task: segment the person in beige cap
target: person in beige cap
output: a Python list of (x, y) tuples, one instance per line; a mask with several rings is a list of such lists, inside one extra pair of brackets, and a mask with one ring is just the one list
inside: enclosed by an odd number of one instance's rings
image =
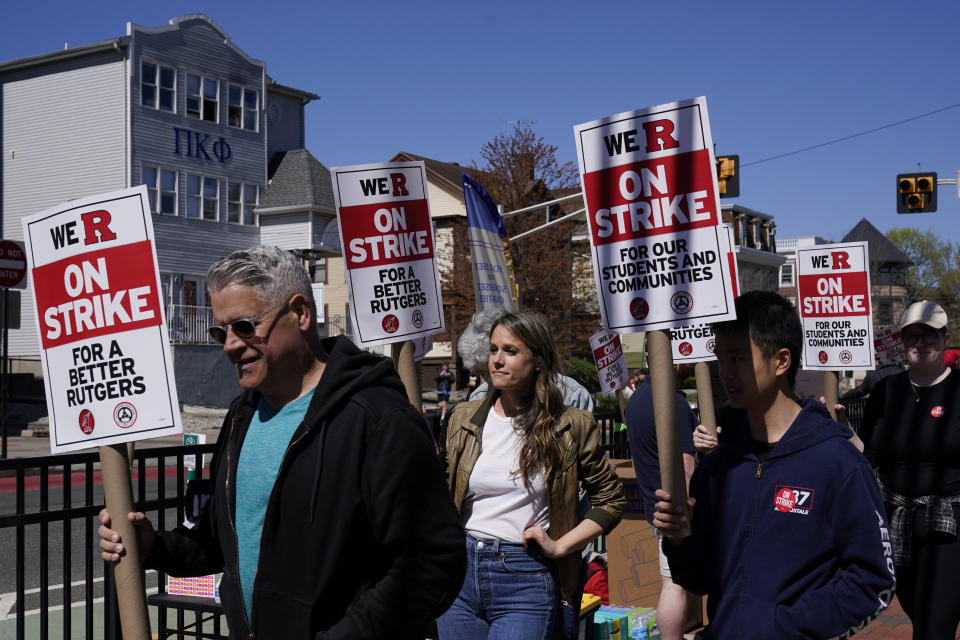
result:
[(957, 522), (960, 512), (960, 375), (943, 364), (943, 353), (949, 339), (947, 315), (937, 303), (925, 300), (909, 305), (900, 322), (901, 337), (909, 366), (908, 371), (886, 377), (879, 382), (868, 399), (861, 430), (867, 458), (876, 469), (890, 525), (897, 581), (897, 595), (912, 623), (914, 639), (954, 638), (960, 621), (960, 591), (955, 586), (960, 571), (960, 544), (957, 539)]

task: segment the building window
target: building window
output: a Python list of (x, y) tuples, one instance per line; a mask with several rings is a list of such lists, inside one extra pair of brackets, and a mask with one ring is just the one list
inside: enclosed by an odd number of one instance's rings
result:
[(175, 112), (176, 98), (176, 69), (145, 61), (141, 62), (141, 102), (143, 106), (172, 113)]
[(187, 174), (187, 217), (208, 220), (218, 220), (219, 191), (217, 178)]
[(255, 225), (254, 209), (258, 202), (259, 187), (256, 185), (231, 182), (228, 185), (228, 222), (237, 224), (250, 225)]
[(877, 323), (881, 326), (891, 324), (893, 323), (893, 306), (891, 301), (887, 300), (881, 300), (877, 306)]
[(780, 286), (782, 287), (794, 285), (794, 267), (793, 263), (788, 261), (781, 265), (780, 270)]
[(228, 90), (228, 122), (229, 126), (251, 131), (257, 131), (258, 125), (258, 115), (259, 103), (257, 91), (230, 84)]
[(218, 122), (219, 86), (217, 81), (203, 76), (192, 74), (187, 74), (187, 84), (186, 111), (188, 116), (212, 122)]
[(314, 269), (313, 282), (327, 284), (327, 264), (326, 257), (318, 257), (314, 263)]
[(177, 215), (178, 191), (178, 175), (176, 170), (158, 166), (144, 165), (142, 173), (142, 181), (147, 187), (151, 211), (158, 214)]

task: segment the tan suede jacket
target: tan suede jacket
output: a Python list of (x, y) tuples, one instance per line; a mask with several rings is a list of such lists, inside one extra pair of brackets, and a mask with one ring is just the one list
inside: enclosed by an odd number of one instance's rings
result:
[[(547, 479), (549, 534), (552, 539), (558, 539), (579, 524), (579, 483), (582, 482), (592, 507), (584, 516), (598, 523), (607, 534), (619, 523), (625, 503), (622, 485), (600, 447), (600, 429), (590, 413), (568, 406), (555, 427), (557, 436), (563, 443), (564, 451), (560, 467), (552, 471)], [(487, 416), (498, 394), (494, 391), (481, 400), (458, 404), (449, 418), (446, 442), (446, 460), (448, 481), (456, 509), (462, 509), (470, 476), (481, 450), (482, 432)], [(568, 600), (576, 588), (581, 554), (577, 552), (556, 560), (560, 590), (564, 600)]]

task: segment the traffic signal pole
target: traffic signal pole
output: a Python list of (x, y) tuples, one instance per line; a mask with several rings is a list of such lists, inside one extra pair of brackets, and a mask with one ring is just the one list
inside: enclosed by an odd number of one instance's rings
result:
[(949, 184), (956, 185), (957, 191), (957, 197), (960, 201), (960, 169), (956, 169), (956, 179), (942, 179), (938, 178), (937, 185)]

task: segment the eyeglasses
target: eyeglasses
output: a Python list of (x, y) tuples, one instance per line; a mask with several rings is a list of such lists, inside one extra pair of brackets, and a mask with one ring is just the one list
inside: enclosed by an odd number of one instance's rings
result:
[(936, 332), (938, 333), (917, 333), (905, 334), (901, 333), (902, 342), (906, 345), (913, 345), (922, 342), (926, 345), (935, 345), (941, 337), (942, 333)]
[(213, 325), (209, 327), (208, 331), (213, 340), (220, 344), (225, 344), (227, 336), (227, 329), (231, 329), (238, 338), (246, 340), (254, 337), (256, 328), (264, 317), (276, 310), (286, 306), (289, 303), (285, 301), (279, 305), (265, 311), (253, 317), (239, 319), (232, 322), (227, 325)]

